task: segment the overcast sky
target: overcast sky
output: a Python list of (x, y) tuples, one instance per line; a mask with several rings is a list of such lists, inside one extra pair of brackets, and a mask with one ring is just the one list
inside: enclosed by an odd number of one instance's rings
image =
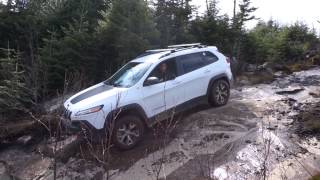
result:
[[(277, 21), (282, 24), (292, 24), (298, 20), (307, 23), (310, 27), (314, 27), (320, 33), (320, 23), (316, 21), (320, 21), (320, 0), (252, 0), (252, 5), (259, 9), (254, 13), (255, 16), (260, 18), (263, 20), (268, 20), (271, 18)], [(219, 2), (218, 6), (220, 9), (221, 14), (226, 14), (233, 15), (233, 0), (218, 0)], [(193, 0), (193, 4), (199, 7), (200, 12), (205, 12), (205, 4), (206, 0)], [(247, 23), (247, 27), (250, 28), (254, 26), (257, 21), (253, 22)]]
[[(254, 14), (255, 16), (260, 18), (266, 21), (271, 18), (277, 21), (282, 24), (291, 24), (297, 21), (302, 21), (308, 24), (310, 28), (314, 27), (320, 34), (320, 23), (317, 21), (320, 21), (320, 0), (252, 0), (254, 6), (259, 8)], [(233, 0), (218, 0), (219, 2), (220, 13), (223, 14), (228, 13), (231, 17), (233, 10)], [(205, 4), (206, 0), (192, 0), (192, 3), (198, 7), (200, 12), (204, 12), (206, 7)], [(247, 28), (252, 28), (257, 22), (256, 20), (246, 24)], [(7, 0), (0, 0), (3, 2)], [(237, 0), (238, 2), (241, 0)]]

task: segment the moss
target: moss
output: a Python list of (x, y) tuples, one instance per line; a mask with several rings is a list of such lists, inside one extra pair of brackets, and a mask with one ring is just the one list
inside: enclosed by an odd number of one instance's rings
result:
[(308, 62), (302, 62), (296, 63), (289, 65), (288, 64), (288, 68), (293, 72), (296, 72), (306, 70), (313, 66), (313, 63), (310, 61), (306, 61)]
[(238, 82), (239, 81), (243, 80), (248, 82), (248, 83), (253, 85), (256, 84), (265, 83), (269, 83), (273, 81), (274, 79), (274, 75), (272, 73), (265, 71), (258, 71), (256, 72), (251, 72), (243, 73), (241, 76), (237, 77)]
[(320, 180), (320, 174), (319, 174), (317, 175), (316, 175), (309, 179), (312, 180)]

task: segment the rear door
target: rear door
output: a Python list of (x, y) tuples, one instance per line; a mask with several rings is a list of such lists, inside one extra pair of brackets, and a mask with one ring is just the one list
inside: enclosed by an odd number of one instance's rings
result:
[(172, 109), (171, 110), (175, 111), (176, 106), (184, 102), (185, 97), (185, 93), (183, 85), (183, 78), (181, 78), (180, 74), (178, 71), (178, 67), (176, 62), (176, 58), (174, 58), (166, 60), (166, 63), (169, 65), (167, 66), (172, 68), (168, 69), (170, 72), (168, 73), (174, 74), (174, 77), (169, 79), (165, 82), (165, 105), (166, 110)]
[(206, 51), (204, 52), (200, 52), (184, 55), (177, 57), (177, 59), (178, 65), (180, 70), (181, 68), (181, 76), (184, 92), (185, 90), (185, 96), (184, 101), (186, 102), (201, 96), (206, 95), (207, 89), (211, 76), (213, 70), (214, 64), (219, 59), (216, 57), (209, 57), (213, 54), (211, 53)]

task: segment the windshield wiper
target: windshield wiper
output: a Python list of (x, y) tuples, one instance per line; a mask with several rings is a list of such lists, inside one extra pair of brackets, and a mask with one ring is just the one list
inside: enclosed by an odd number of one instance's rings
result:
[(116, 87), (121, 87), (121, 85), (116, 83), (112, 83), (108, 81), (105, 81), (104, 84)]
[(107, 80), (103, 82), (105, 85), (113, 85), (108, 81)]

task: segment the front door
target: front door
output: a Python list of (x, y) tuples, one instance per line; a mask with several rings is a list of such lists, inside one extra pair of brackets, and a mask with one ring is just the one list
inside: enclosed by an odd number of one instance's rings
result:
[[(155, 84), (149, 85), (143, 87), (143, 96), (144, 104), (148, 107), (146, 107), (152, 115), (151, 116), (159, 115), (168, 110), (173, 108), (177, 105), (183, 101), (184, 92), (180, 85), (180, 83), (177, 78), (177, 68), (176, 63), (174, 58), (166, 60), (157, 65), (147, 78), (151, 77), (155, 77), (159, 79), (159, 82)], [(162, 119), (162, 116), (158, 118)]]

